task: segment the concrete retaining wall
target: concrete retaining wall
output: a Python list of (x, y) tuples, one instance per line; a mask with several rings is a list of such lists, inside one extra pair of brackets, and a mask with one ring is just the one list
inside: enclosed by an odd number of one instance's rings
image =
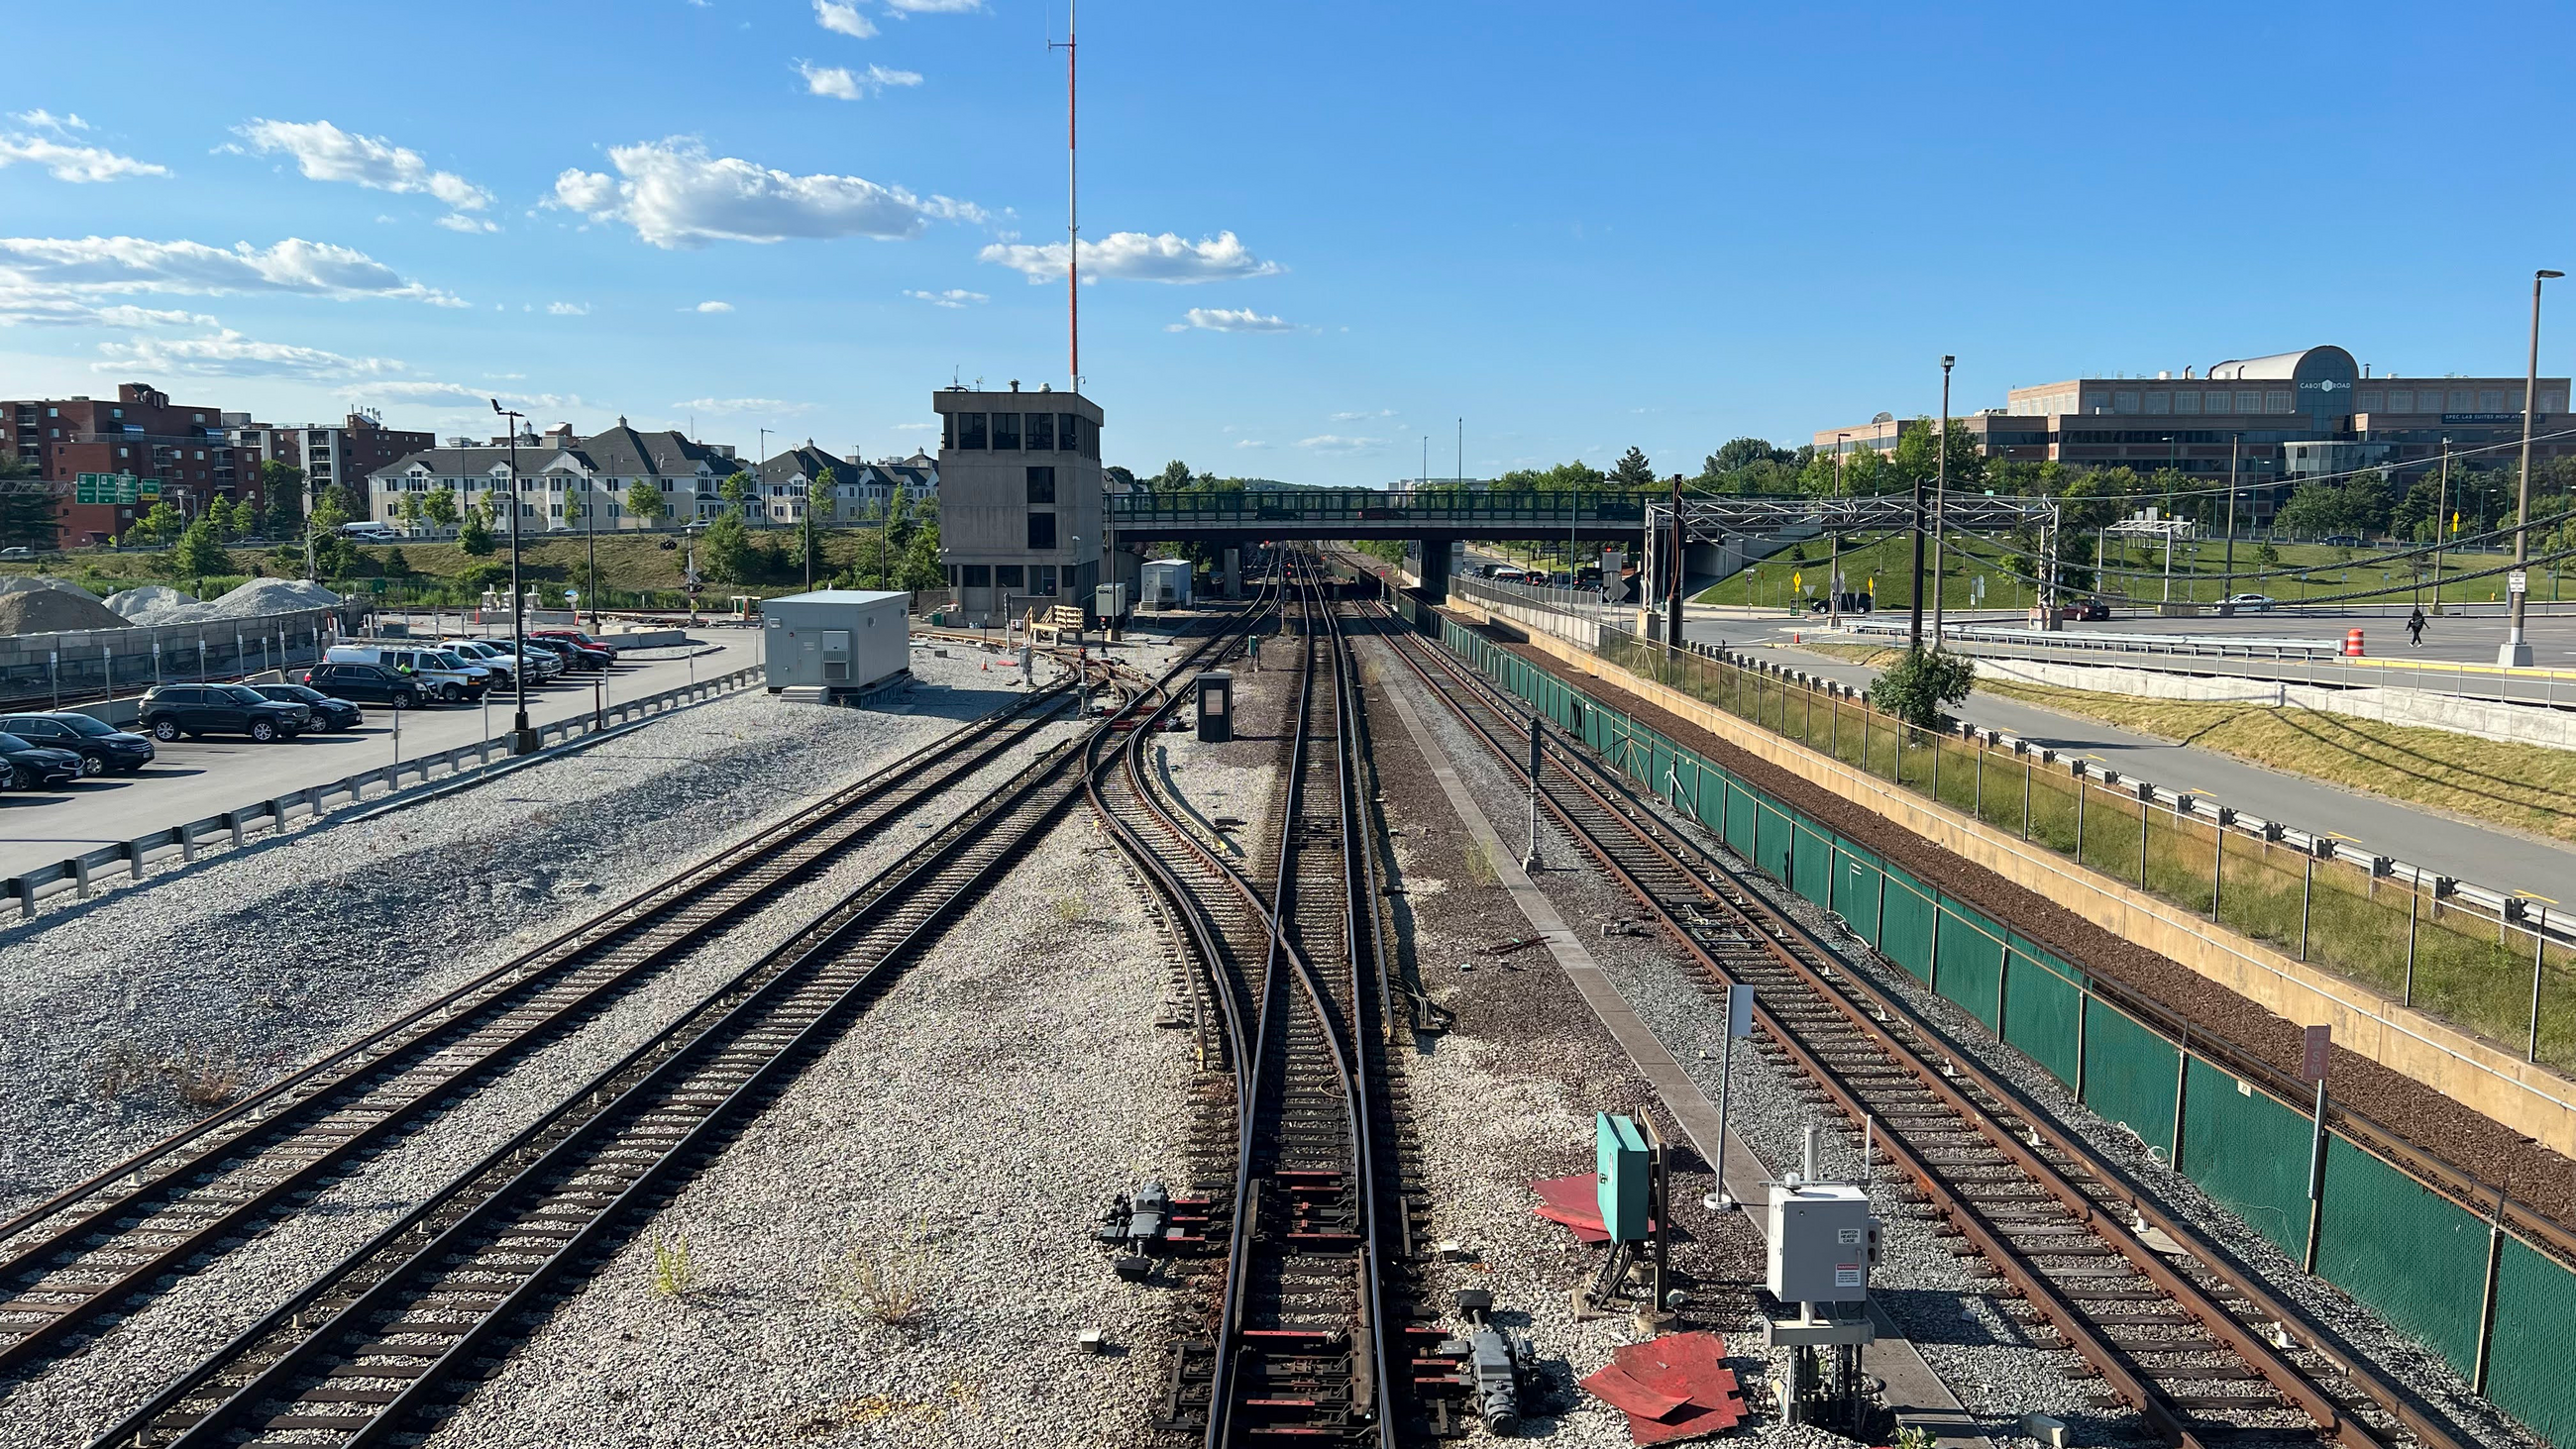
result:
[(2388, 724), (2434, 728), (2490, 739), (2576, 750), (2576, 712), (2445, 695), (2410, 688), (2331, 688), (2284, 681), (2186, 675), (2139, 669), (1977, 656), (1973, 663), (1979, 676), (2002, 681), (2183, 701), (2240, 702), (2269, 706), (2292, 706)]

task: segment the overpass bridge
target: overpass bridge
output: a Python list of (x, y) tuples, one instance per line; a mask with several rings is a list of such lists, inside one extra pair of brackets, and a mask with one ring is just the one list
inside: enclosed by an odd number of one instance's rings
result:
[[(1648, 557), (1648, 530), (1661, 532), (1669, 552), (1674, 514), (1670, 491), (1475, 491), (1433, 487), (1421, 490), (1261, 489), (1215, 492), (1132, 492), (1109, 495), (1106, 522), (1122, 538), (1238, 547), (1273, 540), (1402, 539), (1420, 544), (1424, 589), (1445, 595), (1451, 542), (1564, 540), (1627, 545), (1633, 557)], [(1722, 552), (1749, 537), (1773, 538), (1903, 530), (1914, 526), (1910, 494), (1863, 497), (1788, 495), (1685, 495), (1680, 512), (1686, 546), (1707, 551), (1705, 570), (1695, 553), (1686, 574), (1717, 571)], [(2051, 525), (2054, 500), (1962, 494), (1943, 509), (1949, 529), (1980, 533)]]

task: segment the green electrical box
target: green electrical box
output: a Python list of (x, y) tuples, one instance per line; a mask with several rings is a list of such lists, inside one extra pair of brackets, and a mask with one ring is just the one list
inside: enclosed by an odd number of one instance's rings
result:
[(1602, 1221), (1612, 1242), (1641, 1242), (1649, 1238), (1650, 1174), (1648, 1146), (1635, 1120), (1628, 1116), (1596, 1113), (1597, 1199)]

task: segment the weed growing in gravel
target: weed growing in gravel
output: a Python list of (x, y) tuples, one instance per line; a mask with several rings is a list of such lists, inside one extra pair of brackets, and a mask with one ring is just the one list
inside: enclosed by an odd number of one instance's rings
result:
[(1078, 893), (1066, 893), (1052, 898), (1052, 907), (1057, 917), (1068, 924), (1079, 925), (1087, 923), (1090, 919), (1089, 905)]
[(690, 1241), (686, 1235), (671, 1236), (657, 1231), (653, 1245), (652, 1290), (657, 1297), (680, 1299), (693, 1290), (697, 1277), (692, 1260)]
[(116, 1101), (159, 1076), (161, 1066), (131, 1041), (120, 1041), (109, 1045), (101, 1054), (92, 1076), (93, 1088), (101, 1100)]
[(871, 1243), (850, 1248), (824, 1266), (821, 1295), (826, 1303), (842, 1311), (898, 1328), (915, 1328), (926, 1314), (934, 1281), (934, 1255), (926, 1222), (890, 1242)]
[(1481, 886), (1490, 886), (1498, 883), (1499, 877), (1492, 860), (1482, 843), (1471, 839), (1462, 847), (1466, 873), (1472, 882)]
[(192, 1048), (164, 1060), (159, 1067), (161, 1074), (172, 1082), (181, 1100), (188, 1105), (202, 1109), (219, 1106), (231, 1100), (239, 1091), (242, 1075), (237, 1059), (228, 1054), (219, 1056), (208, 1049)]

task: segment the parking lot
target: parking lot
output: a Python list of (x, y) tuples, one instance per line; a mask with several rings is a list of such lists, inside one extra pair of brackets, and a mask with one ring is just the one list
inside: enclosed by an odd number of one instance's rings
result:
[[(210, 736), (156, 743), (155, 761), (136, 774), (99, 776), (66, 786), (0, 793), (0, 878), (93, 848), (335, 779), (396, 759), (394, 711), (366, 704), (364, 722), (355, 730), (304, 735), (263, 745), (244, 738)], [(691, 631), (702, 652), (656, 651), (653, 659), (617, 664), (595, 690), (596, 674), (571, 674), (528, 694), (531, 724), (539, 725), (588, 714), (599, 697), (610, 703), (668, 690), (751, 665), (758, 659), (759, 637), (749, 629), (717, 626)], [(515, 698), (505, 690), (480, 703), (402, 711), (398, 748), (402, 759), (439, 751), (505, 733), (511, 724)]]

